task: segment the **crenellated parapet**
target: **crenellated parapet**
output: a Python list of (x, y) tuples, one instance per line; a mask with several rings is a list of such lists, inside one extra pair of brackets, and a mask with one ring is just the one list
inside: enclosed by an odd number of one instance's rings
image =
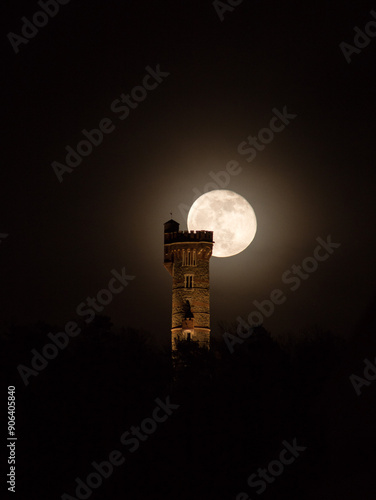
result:
[(188, 242), (192, 241), (193, 242), (202, 241), (213, 242), (213, 231), (179, 231), (175, 232), (164, 232), (164, 243), (169, 244), (179, 242)]

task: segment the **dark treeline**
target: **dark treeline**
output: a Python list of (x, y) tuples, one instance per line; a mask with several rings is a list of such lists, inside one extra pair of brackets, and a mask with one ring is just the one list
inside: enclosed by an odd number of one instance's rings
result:
[[(375, 403), (376, 382), (362, 386), (358, 396), (349, 378), (353, 373), (363, 377), (364, 358), (375, 361), (376, 349), (370, 318), (352, 338), (344, 341), (318, 328), (282, 344), (274, 340), (262, 326), (231, 354), (221, 338), (213, 338), (211, 351), (199, 349), (194, 342), (182, 342), (179, 347), (178, 369), (173, 367), (170, 350), (158, 347), (146, 333), (130, 329), (115, 331), (108, 317), (98, 317), (86, 327), (36, 376), (30, 376), (26, 387), (16, 368), (21, 364), (30, 367), (32, 348), (42, 353), (43, 345), (51, 342), (47, 334), (58, 330), (42, 323), (29, 327), (10, 327), (2, 331), (2, 364), (6, 371), (3, 393), (8, 385), (16, 385), (17, 471), (17, 498), (61, 499), (65, 493), (76, 499), (77, 476), (85, 483), (87, 476), (95, 470), (91, 464), (106, 461), (113, 450), (119, 450), (126, 460), (86, 498), (97, 499), (237, 499), (255, 498), (274, 499), (369, 499), (374, 498), (375, 436)], [(258, 495), (258, 488), (247, 484), (248, 477), (278, 459), (286, 441), (292, 445), (294, 441), (305, 450)], [(168, 397), (172, 404), (179, 406), (148, 435), (144, 434), (135, 451), (119, 441), (123, 434), (153, 415), (156, 397), (165, 402)]]

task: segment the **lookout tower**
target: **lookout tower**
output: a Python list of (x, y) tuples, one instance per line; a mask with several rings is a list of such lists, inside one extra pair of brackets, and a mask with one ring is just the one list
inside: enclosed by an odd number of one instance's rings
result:
[(172, 350), (176, 349), (176, 339), (198, 341), (201, 347), (210, 347), (210, 304), (209, 281), (209, 261), (212, 254), (213, 240), (213, 231), (179, 231), (179, 223), (171, 219), (164, 224), (164, 266), (172, 277), (172, 325), (171, 329), (172, 341)]

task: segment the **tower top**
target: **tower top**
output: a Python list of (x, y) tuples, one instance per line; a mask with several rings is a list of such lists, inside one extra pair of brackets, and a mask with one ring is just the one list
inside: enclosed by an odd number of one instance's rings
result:
[(165, 231), (164, 236), (164, 243), (166, 244), (186, 242), (186, 243), (193, 242), (204, 242), (213, 243), (213, 231), (187, 231), (189, 230), (183, 231), (176, 230), (172, 231)]
[(164, 226), (164, 233), (178, 232), (179, 230), (179, 223), (172, 219), (171, 219), (165, 223)]
[(179, 228), (180, 224), (174, 220), (172, 218), (164, 224), (164, 243), (167, 244), (181, 242), (206, 242), (213, 243), (213, 231), (200, 230), (196, 231), (192, 230), (190, 231), (186, 230), (182, 231)]

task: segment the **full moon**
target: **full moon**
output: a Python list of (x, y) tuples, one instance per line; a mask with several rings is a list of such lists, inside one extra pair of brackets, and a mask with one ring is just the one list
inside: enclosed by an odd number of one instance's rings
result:
[(253, 209), (246, 199), (234, 192), (229, 190), (214, 190), (200, 196), (192, 205), (189, 212), (187, 223), (189, 231), (194, 230), (206, 230), (213, 231), (213, 238), (214, 242), (212, 255), (216, 257), (227, 257), (235, 255), (243, 251), (252, 241), (256, 233), (257, 225), (256, 217)]

